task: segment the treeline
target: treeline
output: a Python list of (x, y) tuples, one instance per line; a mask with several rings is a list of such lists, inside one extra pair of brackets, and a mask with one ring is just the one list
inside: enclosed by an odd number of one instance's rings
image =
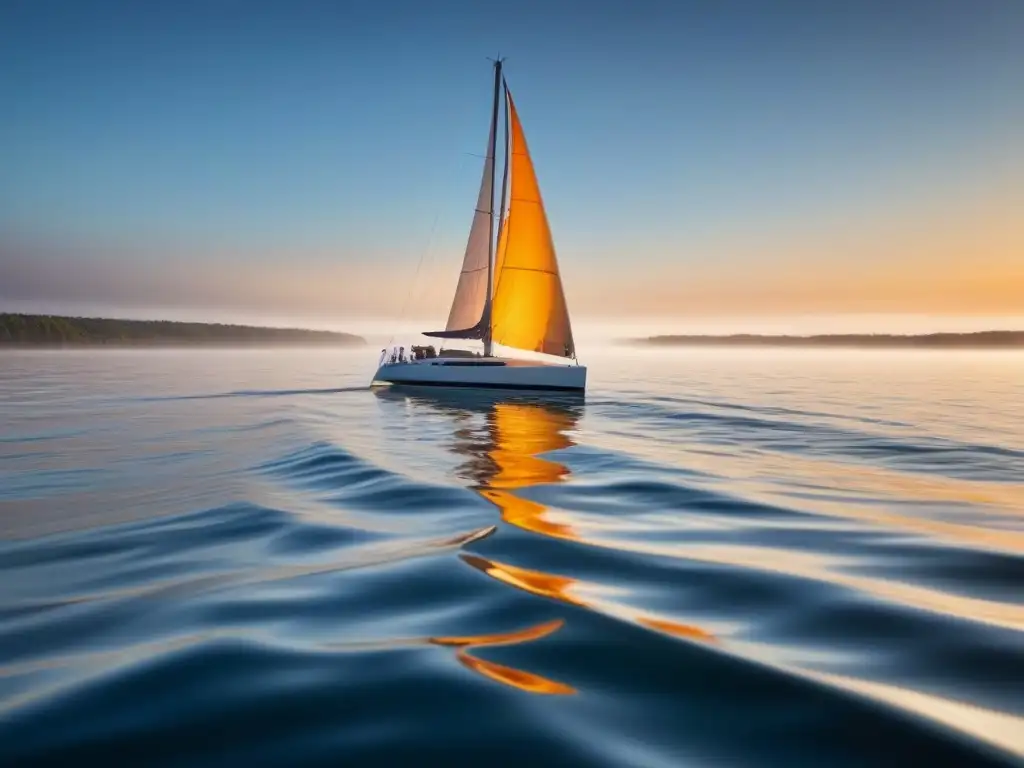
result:
[(293, 344), (307, 344), (351, 346), (366, 344), (360, 336), (336, 332), (223, 324), (90, 318), (0, 313), (0, 346), (81, 346), (85, 345), (162, 346)]
[(829, 334), (805, 336), (742, 334), (716, 336), (710, 335), (664, 335), (635, 340), (637, 344), (668, 346), (716, 346), (725, 345), (748, 346), (806, 346), (829, 347), (889, 347), (914, 348), (1024, 348), (1024, 331), (984, 331), (969, 333), (940, 333), (913, 335), (871, 334)]

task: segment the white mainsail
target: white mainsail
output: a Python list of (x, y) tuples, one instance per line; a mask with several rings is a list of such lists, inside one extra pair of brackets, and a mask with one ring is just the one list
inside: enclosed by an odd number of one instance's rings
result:
[(493, 200), (492, 148), (494, 141), (494, 126), (492, 125), (487, 144), (486, 157), (479, 192), (459, 278), (445, 330), (451, 332), (476, 330), (481, 335), (479, 329), (487, 298), (487, 275), (490, 257), (489, 245)]

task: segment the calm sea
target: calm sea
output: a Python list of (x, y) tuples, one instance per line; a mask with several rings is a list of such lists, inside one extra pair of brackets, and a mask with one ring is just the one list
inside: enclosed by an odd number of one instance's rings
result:
[(365, 350), (0, 352), (0, 765), (257, 765), (800, 766), (1017, 765), (1024, 762), (1024, 354), (721, 349), (595, 352), (586, 400), (366, 390), (378, 352)]

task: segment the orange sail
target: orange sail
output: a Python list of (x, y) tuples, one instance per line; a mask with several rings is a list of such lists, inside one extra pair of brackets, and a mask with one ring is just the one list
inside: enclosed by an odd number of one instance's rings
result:
[(574, 347), (568, 312), (551, 234), (525, 136), (510, 94), (506, 89), (510, 129), (511, 177), (508, 213), (503, 225), (496, 255), (491, 337), (494, 342), (504, 346), (565, 357), (574, 357)]
[(569, 473), (567, 466), (539, 455), (572, 446), (574, 441), (566, 433), (575, 426), (578, 416), (571, 411), (523, 403), (497, 403), (489, 416), (490, 433), (494, 439), (494, 445), (488, 453), (495, 471), (479, 494), (499, 507), (503, 521), (521, 528), (558, 538), (577, 539), (571, 526), (549, 519), (548, 510), (544, 505), (516, 494), (516, 490), (536, 485), (561, 482)]

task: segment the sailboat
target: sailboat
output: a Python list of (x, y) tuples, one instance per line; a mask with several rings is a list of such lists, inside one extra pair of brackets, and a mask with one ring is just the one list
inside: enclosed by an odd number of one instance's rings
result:
[[(498, 59), (494, 64), (494, 93), (489, 136), (480, 189), (461, 270), (445, 330), (424, 332), (425, 336), (448, 340), (482, 340), (483, 356), (432, 354), (419, 348), (408, 356), (403, 349), (383, 352), (371, 385), (410, 385), (506, 389), (584, 391), (587, 369), (577, 361), (569, 316), (552, 237), (522, 125)], [(503, 168), (500, 187), (500, 205), (495, 208), (499, 110), (504, 114)], [(526, 359), (494, 355), (494, 345), (545, 355), (543, 359)]]

